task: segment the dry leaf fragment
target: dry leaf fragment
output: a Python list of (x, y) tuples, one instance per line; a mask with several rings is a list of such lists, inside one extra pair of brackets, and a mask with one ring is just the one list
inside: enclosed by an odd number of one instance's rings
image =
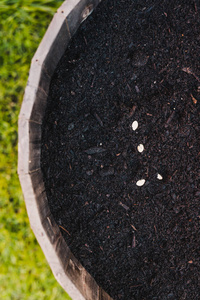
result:
[(191, 94), (190, 94), (194, 104), (196, 105), (197, 103), (197, 99)]

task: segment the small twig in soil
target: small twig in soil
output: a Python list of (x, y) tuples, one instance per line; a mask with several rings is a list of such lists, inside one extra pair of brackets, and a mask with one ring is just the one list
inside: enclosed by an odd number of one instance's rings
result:
[(167, 120), (165, 126), (166, 128), (168, 126), (174, 117), (175, 115), (175, 111), (173, 111)]
[(186, 73), (194, 76), (196, 80), (200, 82), (200, 78), (193, 72), (191, 68), (187, 67), (185, 67), (181, 70), (185, 72), (186, 72)]
[(135, 84), (135, 89), (137, 93), (140, 93), (140, 90), (138, 86), (136, 85)]
[(130, 224), (132, 228), (136, 231), (137, 231), (136, 227), (134, 225)]
[(135, 106), (134, 104), (130, 111), (128, 115), (129, 118), (132, 117), (135, 112), (136, 108), (136, 104)]
[(63, 229), (67, 234), (71, 236), (71, 235), (65, 228), (60, 225), (58, 226)]
[(198, 12), (197, 5), (196, 6), (196, 1), (194, 0), (195, 13), (196, 12)]
[(132, 92), (132, 90), (129, 84), (127, 82), (128, 89), (129, 87), (130, 92)]
[(91, 113), (101, 126), (102, 128), (104, 126), (102, 121), (98, 114), (92, 109), (91, 108)]
[(115, 171), (113, 167), (107, 167), (102, 169), (101, 169), (99, 173), (102, 177), (104, 177), (112, 175), (116, 172)]
[(102, 128), (104, 126), (102, 121), (98, 114), (97, 114), (95, 111), (94, 116), (101, 126)]
[(106, 151), (106, 149), (99, 147), (93, 147), (91, 148), (90, 148), (84, 151), (86, 153), (90, 155), (104, 152)]
[(85, 244), (85, 246), (90, 253), (94, 252), (90, 249), (88, 244)]
[(136, 243), (135, 234), (133, 234), (132, 247), (133, 248), (135, 248), (136, 247)]
[(174, 176), (177, 172), (179, 170), (175, 170), (175, 172), (171, 175), (170, 180), (171, 181)]
[(95, 76), (94, 76), (92, 81), (91, 88), (93, 88), (95, 79)]
[(119, 205), (121, 206), (126, 210), (130, 210), (128, 209), (130, 208), (121, 202), (119, 202)]
[(84, 40), (86, 45), (87, 45), (87, 41), (84, 35)]
[(104, 251), (102, 246), (100, 246), (100, 248), (103, 252)]

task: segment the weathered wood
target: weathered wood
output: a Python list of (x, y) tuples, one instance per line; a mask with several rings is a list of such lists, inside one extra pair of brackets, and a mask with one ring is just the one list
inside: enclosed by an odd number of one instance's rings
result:
[(64, 53), (71, 38), (81, 24), (98, 4), (102, 0), (66, 0), (57, 11), (46, 33), (33, 58), (31, 64), (27, 86), (25, 92), (18, 123), (19, 131), (18, 156), (18, 172), (23, 192), (30, 223), (33, 231), (43, 251), (56, 279), (74, 300), (112, 300), (110, 296), (100, 288), (92, 277), (72, 254), (61, 233), (59, 226), (56, 224), (50, 211), (44, 185), (43, 176), (40, 168), (41, 150), (41, 131), (43, 119), (45, 111), (51, 78), (60, 59)]
[(69, 28), (69, 29), (71, 36), (74, 35), (77, 29), (80, 25), (90, 14), (93, 10), (95, 5), (94, 1), (90, 0), (83, 0), (81, 1), (76, 1), (77, 3), (75, 7), (75, 9), (71, 10), (67, 17), (67, 21)]
[(100, 300), (112, 300), (112, 299), (104, 290), (100, 288), (99, 299)]

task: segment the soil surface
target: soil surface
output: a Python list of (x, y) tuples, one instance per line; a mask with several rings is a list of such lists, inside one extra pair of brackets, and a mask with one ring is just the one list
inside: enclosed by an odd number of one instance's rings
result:
[[(200, 5), (198, 0), (153, 1), (147, 0), (103, 1), (77, 32), (60, 62), (53, 77), (43, 127), (42, 166), (48, 199), (51, 211), (58, 225), (62, 226), (61, 231), (72, 252), (95, 279), (115, 300), (144, 299), (162, 300), (169, 299), (200, 299), (200, 235), (199, 231), (200, 219), (200, 123), (199, 119), (200, 103)], [(134, 131), (132, 127), (133, 120), (138, 122), (138, 128)], [(137, 146), (143, 143), (144, 151), (139, 153)], [(135, 184), (142, 179), (146, 181), (141, 187)]]

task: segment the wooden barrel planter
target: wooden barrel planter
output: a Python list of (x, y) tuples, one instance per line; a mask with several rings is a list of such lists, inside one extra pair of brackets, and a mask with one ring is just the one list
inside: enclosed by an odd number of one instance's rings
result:
[(162, 1), (140, 0), (108, 1), (92, 0), (66, 0), (56, 13), (32, 61), (29, 77), (19, 118), (19, 158), (18, 171), (23, 191), (31, 226), (57, 280), (73, 299), (99, 300), (184, 299), (199, 299), (198, 281), (200, 264), (199, 257), (199, 154), (200, 134), (199, 119), (200, 77), (198, 61), (199, 53), (200, 21), (199, 17), (200, 5), (195, 1)]
[(105, 299), (109, 300), (112, 298), (99, 287), (95, 281), (85, 269), (73, 255), (68, 247), (61, 234), (60, 229), (54, 220), (50, 211), (46, 195), (41, 168), (40, 155), (41, 157), (41, 127), (52, 75), (71, 38), (75, 33), (80, 25), (88, 16), (98, 4), (101, 0), (66, 0), (57, 11), (45, 35), (32, 60), (28, 81), (19, 117), (18, 172), (22, 188), (28, 214), (32, 229), (43, 251), (55, 277), (60, 284), (74, 300), (79, 300), (86, 299), (90, 300)]

